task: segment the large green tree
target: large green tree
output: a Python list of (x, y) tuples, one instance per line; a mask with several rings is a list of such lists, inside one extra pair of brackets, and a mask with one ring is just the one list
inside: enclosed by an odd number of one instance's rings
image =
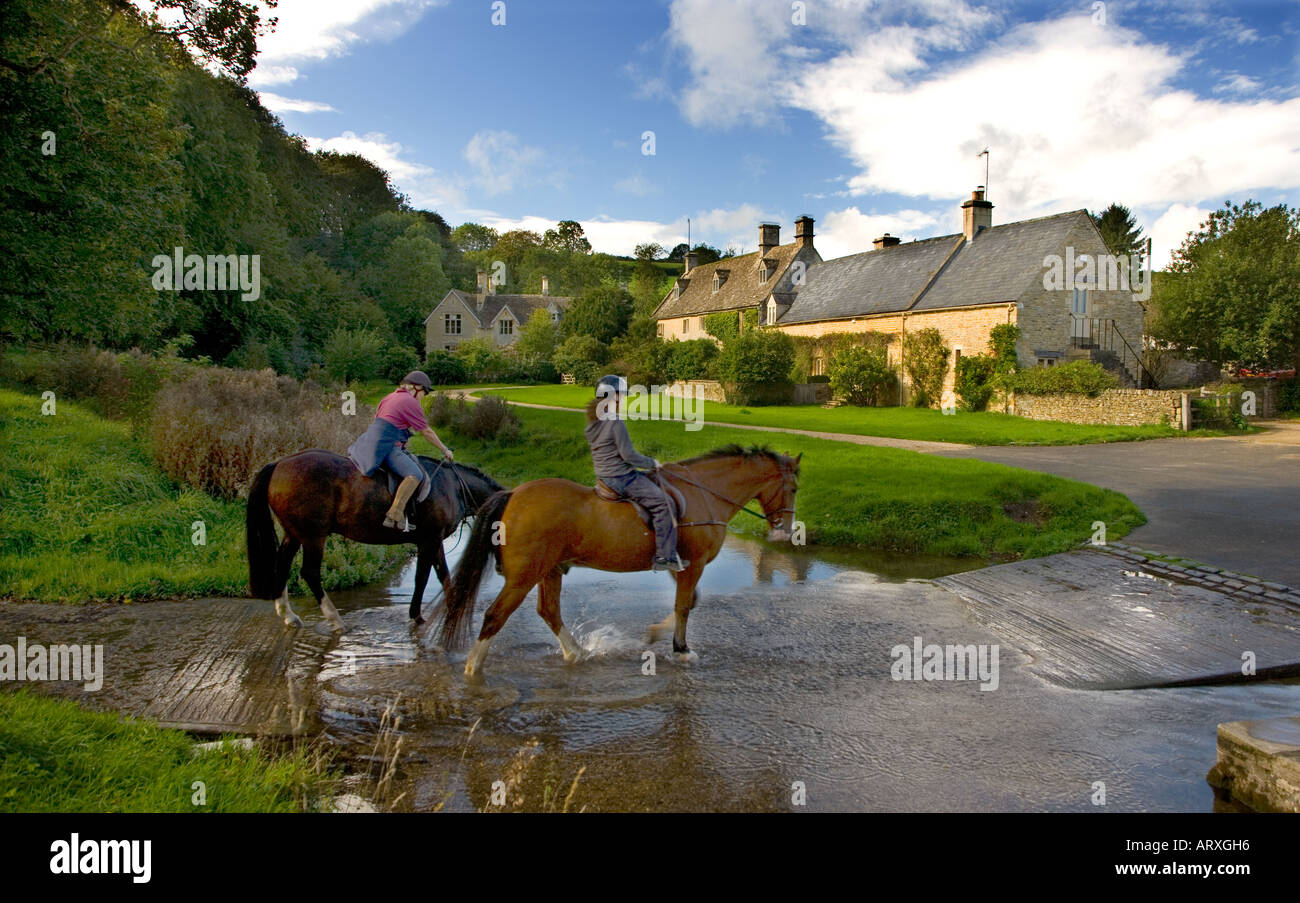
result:
[(1125, 258), (1142, 250), (1145, 245), (1145, 240), (1132, 212), (1128, 207), (1117, 203), (1113, 203), (1100, 214), (1092, 217), (1111, 254)]
[(1167, 277), (1157, 280), (1152, 300), (1157, 312), (1151, 329), (1154, 336), (1196, 357), (1217, 363), (1267, 369), (1300, 367), (1300, 210), (1282, 205), (1267, 208), (1250, 199), (1240, 206), (1229, 202), (1214, 212), (1174, 253)]

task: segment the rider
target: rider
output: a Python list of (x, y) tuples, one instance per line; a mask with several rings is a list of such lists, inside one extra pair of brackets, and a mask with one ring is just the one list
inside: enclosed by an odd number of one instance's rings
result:
[(584, 431), (591, 450), (596, 477), (621, 496), (631, 499), (646, 508), (651, 514), (656, 540), (656, 555), (652, 566), (654, 570), (683, 571), (690, 563), (682, 561), (677, 551), (677, 532), (665, 491), (636, 468), (657, 470), (661, 466), (659, 461), (636, 452), (625, 424), (619, 415), (620, 404), (627, 391), (625, 378), (606, 374), (597, 383), (597, 397), (587, 407), (587, 424)]
[(402, 478), (383, 525), (406, 532), (414, 529), (407, 521), (405, 515), (406, 504), (426, 474), (419, 461), (405, 448), (412, 432), (419, 433), (441, 450), (448, 461), (453, 460), (453, 453), (439, 438), (427, 422), (419, 400), (432, 389), (430, 378), (423, 371), (413, 371), (405, 376), (396, 389), (380, 401), (375, 419), (366, 431), (348, 450), (348, 456), (364, 475), (369, 476), (383, 466)]

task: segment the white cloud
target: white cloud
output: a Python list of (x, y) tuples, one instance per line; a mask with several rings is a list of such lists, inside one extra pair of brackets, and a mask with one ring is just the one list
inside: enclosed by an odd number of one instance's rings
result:
[(876, 238), (889, 234), (906, 241), (928, 238), (949, 232), (945, 222), (935, 214), (909, 209), (887, 214), (862, 214), (856, 205), (845, 209), (829, 213), (823, 223), (816, 226), (815, 246), (825, 260), (870, 250)]
[(1168, 265), (1173, 251), (1181, 247), (1187, 233), (1197, 231), (1199, 225), (1207, 219), (1212, 211), (1208, 209), (1184, 204), (1173, 204), (1166, 209), (1146, 231), (1152, 242), (1152, 269), (1161, 270)]
[(311, 151), (325, 150), (343, 154), (359, 154), (387, 172), (396, 189), (407, 194), (415, 207), (434, 210), (465, 205), (464, 192), (455, 181), (440, 175), (432, 168), (406, 158), (410, 150), (396, 141), (390, 141), (384, 133), (370, 133), (360, 136), (351, 131), (345, 131), (341, 135), (325, 139), (313, 137), (304, 138)]
[[(759, 123), (773, 120), (784, 106), (812, 112), (857, 170), (848, 181), (849, 196), (892, 194), (901, 197), (900, 207), (930, 208), (935, 200), (952, 207), (952, 221), (940, 220), (936, 233), (956, 229), (958, 201), (985, 177), (978, 151), (991, 147), (990, 198), (996, 204), (995, 223), (1085, 207), (1099, 209), (1112, 201), (1151, 211), (1300, 185), (1300, 99), (1205, 97), (1172, 87), (1199, 63), (1191, 55), (1145, 41), (1136, 31), (1115, 24), (1096, 28), (1088, 13), (1016, 26), (988, 39), (1000, 20), (960, 2), (808, 5), (809, 26), (793, 29), (757, 13), (735, 28), (721, 24), (743, 7), (709, 0), (675, 0), (670, 41), (684, 56), (692, 79), (680, 96), (682, 114), (695, 124)], [(782, 52), (794, 41), (817, 47), (814, 54)], [(850, 230), (852, 220), (841, 210), (840, 230)], [(1248, 84), (1236, 78), (1224, 86), (1244, 90)], [(1239, 28), (1232, 41), (1251, 37)]]
[(360, 42), (392, 40), (417, 22), (427, 9), (441, 4), (443, 0), (281, 0), (272, 15), (278, 18), (276, 30), (259, 41), (259, 62), (273, 65), (297, 61), (322, 60), (346, 54), (350, 45)]
[(263, 91), (258, 93), (262, 104), (269, 110), (273, 112), (298, 112), (302, 113), (325, 112), (336, 112), (335, 108), (328, 104), (300, 99), (287, 98), (270, 92)]
[(522, 183), (544, 181), (557, 186), (564, 180), (560, 172), (547, 169), (546, 154), (539, 148), (524, 145), (512, 132), (501, 130), (484, 130), (475, 134), (466, 145), (463, 155), (474, 171), (475, 183), (490, 196), (510, 191)]
[(612, 185), (615, 191), (640, 197), (644, 197), (658, 192), (657, 186), (641, 174), (638, 173), (617, 181)]
[(259, 64), (248, 77), (247, 81), (249, 86), (258, 89), (274, 85), (287, 84), (297, 80), (299, 76), (299, 70), (293, 66)]
[(1236, 73), (1220, 81), (1214, 88), (1214, 93), (1225, 93), (1242, 95), (1256, 93), (1261, 87), (1261, 83), (1257, 80), (1239, 73)]

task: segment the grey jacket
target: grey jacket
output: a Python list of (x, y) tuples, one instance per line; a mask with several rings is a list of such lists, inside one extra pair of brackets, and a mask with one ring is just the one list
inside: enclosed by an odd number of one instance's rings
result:
[(654, 459), (638, 453), (634, 447), (625, 424), (621, 419), (594, 419), (586, 425), (584, 432), (591, 449), (595, 474), (599, 478), (627, 476), (637, 469), (651, 470), (654, 466)]

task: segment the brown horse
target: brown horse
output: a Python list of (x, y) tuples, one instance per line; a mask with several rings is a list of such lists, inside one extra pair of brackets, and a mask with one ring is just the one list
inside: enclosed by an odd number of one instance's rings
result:
[[(491, 640), (533, 587), (539, 584), (538, 613), (556, 635), (567, 662), (578, 659), (580, 648), (561, 620), (559, 602), (563, 574), (572, 565), (618, 572), (649, 570), (655, 550), (654, 536), (630, 503), (602, 500), (592, 488), (562, 479), (539, 479), (493, 496), (477, 514), (469, 542), (446, 590), (442, 642), (447, 649), (463, 645), (488, 555), (495, 554), (506, 584), (486, 612), (480, 633), (466, 661), (465, 674), (472, 678), (479, 672)], [(697, 600), (696, 586), (706, 565), (719, 554), (730, 518), (757, 496), (770, 529), (768, 538), (774, 542), (790, 540), (800, 460), (759, 448), (745, 450), (733, 445), (688, 460), (665, 465), (661, 471), (686, 500), (680, 523), (679, 550), (689, 567), (673, 576), (677, 584), (674, 613), (650, 629), (650, 643), (673, 627), (673, 648), (680, 659), (694, 659), (686, 643), (686, 621)]]
[[(344, 625), (321, 583), (321, 566), (326, 538), (333, 532), (362, 543), (379, 544), (416, 543), (418, 551), (415, 587), (410, 606), (410, 618), (422, 624), (421, 604), (431, 565), (445, 589), (449, 575), (441, 542), (502, 486), (471, 466), (441, 462), (419, 455), (420, 464), (434, 481), (425, 500), (416, 506), (415, 531), (405, 532), (382, 526), (392, 499), (383, 481), (363, 476), (347, 457), (315, 448), (297, 453), (262, 468), (251, 486), (246, 516), (247, 540), (251, 595), (255, 598), (276, 599), (276, 611), (290, 627), (303, 625), (289, 602), (287, 584), (290, 568), (300, 546), (304, 549), (301, 574), (334, 629), (344, 631)], [(283, 539), (278, 541), (271, 517), (273, 511), (284, 530)]]

